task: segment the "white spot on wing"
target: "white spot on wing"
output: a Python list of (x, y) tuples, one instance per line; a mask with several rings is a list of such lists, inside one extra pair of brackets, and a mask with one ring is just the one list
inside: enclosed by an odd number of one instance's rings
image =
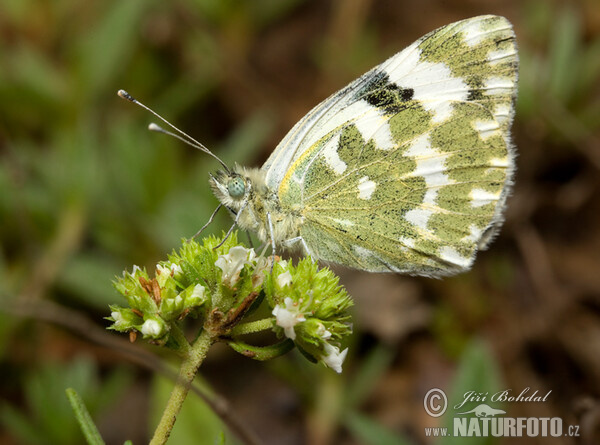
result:
[(479, 228), (475, 225), (471, 224), (469, 228), (470, 234), (463, 238), (464, 241), (474, 242), (478, 241), (483, 233), (483, 230)]
[(365, 200), (369, 200), (376, 188), (376, 183), (368, 178), (368, 176), (365, 176), (359, 179), (358, 188), (359, 193), (358, 194), (358, 198)]
[(331, 220), (338, 224), (339, 224), (346, 227), (351, 227), (355, 225), (352, 221), (345, 219), (331, 218)]
[(338, 150), (338, 146), (340, 138), (340, 132), (338, 132), (326, 143), (322, 150), (322, 154), (328, 166), (332, 168), (335, 173), (339, 175), (343, 174), (347, 168), (347, 164), (339, 158)]
[(495, 120), (484, 121), (480, 120), (473, 121), (474, 128), (479, 134), (482, 140), (484, 141), (493, 136), (501, 135), (500, 128), (498, 124)]
[(429, 219), (433, 213), (433, 211), (426, 209), (421, 208), (417, 208), (409, 211), (405, 214), (404, 218), (410, 223), (422, 229), (427, 229), (427, 226)]
[(415, 170), (406, 176), (415, 177), (422, 177), (425, 181), (427, 189), (423, 203), (430, 205), (434, 205), (440, 187), (454, 183), (446, 174), (447, 169), (445, 163), (448, 156), (439, 152), (431, 146), (430, 139), (427, 133), (416, 138), (405, 154), (408, 156), (413, 157), (416, 163)]
[(510, 57), (514, 57), (516, 54), (515, 48), (511, 46), (510, 49), (502, 49), (489, 52), (487, 58), (489, 64), (493, 66), (498, 64), (502, 62), (506, 59)]
[(400, 237), (398, 241), (399, 241), (402, 246), (401, 245), (401, 250), (406, 251), (415, 247), (415, 240), (411, 238), (401, 237)]
[(367, 142), (372, 138), (376, 144), (376, 148), (383, 150), (389, 150), (394, 147), (394, 144), (387, 118), (380, 110), (364, 102), (363, 102), (365, 106), (372, 107), (368, 114), (361, 118), (357, 119), (354, 123), (362, 135), (364, 140)]
[(373, 256), (373, 252), (370, 250), (358, 245), (353, 245), (352, 248), (356, 255), (361, 259), (367, 259)]
[(510, 118), (511, 112), (511, 108), (509, 104), (503, 103), (501, 103), (495, 106), (493, 113), (498, 123), (502, 125), (504, 123)]
[(500, 168), (504, 167), (508, 167), (509, 163), (507, 158), (500, 159), (498, 158), (492, 158), (488, 163), (489, 166), (494, 167), (500, 167)]
[[(486, 39), (494, 39), (496, 35), (505, 31), (512, 33), (512, 28), (510, 24), (507, 20), (501, 17), (495, 17), (493, 21), (487, 20), (483, 21), (482, 19), (478, 20), (476, 19), (464, 21), (463, 35), (465, 43), (472, 47), (480, 43)], [(485, 28), (481, 25), (485, 24)]]
[(486, 95), (512, 94), (514, 88), (514, 84), (513, 80), (509, 78), (495, 77), (489, 77), (484, 83), (482, 90), (484, 90)]
[[(316, 140), (324, 136), (339, 127), (346, 125), (351, 122), (355, 123), (367, 141), (368, 133), (374, 133), (378, 127), (376, 119), (380, 116), (379, 109), (370, 105), (365, 101), (359, 100), (349, 104), (334, 114), (328, 119), (321, 119), (316, 127), (311, 130), (310, 138)], [(364, 119), (366, 121), (363, 125), (363, 131), (360, 127), (359, 121)], [(374, 123), (372, 119), (376, 120)]]
[(471, 258), (466, 258), (462, 256), (453, 248), (448, 246), (443, 246), (445, 247), (440, 248), (439, 252), (440, 258), (447, 262), (454, 264), (463, 268), (468, 268), (471, 266), (473, 259)]
[(482, 189), (473, 189), (470, 194), (472, 207), (480, 207), (486, 205), (499, 199), (499, 194), (492, 193)]
[(417, 47), (420, 42), (416, 42), (393, 59), (383, 68), (389, 77), (390, 81), (403, 88), (412, 88), (414, 92), (413, 99), (421, 101), (424, 108), (433, 114), (432, 122), (442, 122), (452, 114), (452, 105), (449, 101), (465, 101), (468, 96), (468, 87), (462, 79), (453, 76), (448, 66), (443, 63), (433, 63), (421, 59), (421, 50)]
[(464, 39), (465, 43), (472, 47), (478, 45), (483, 39), (487, 33), (487, 32), (482, 29), (481, 26), (482, 23), (478, 21), (474, 21), (472, 22), (468, 22), (463, 31)]
[(405, 153), (406, 156), (415, 157), (428, 156), (432, 155), (436, 153), (432, 148), (430, 144), (430, 138), (428, 133), (424, 133), (413, 140), (413, 142)]
[(430, 102), (423, 102), (422, 104), (425, 109), (429, 111), (433, 112), (432, 122), (438, 123), (446, 120), (452, 115), (453, 109), (453, 101), (432, 101)]

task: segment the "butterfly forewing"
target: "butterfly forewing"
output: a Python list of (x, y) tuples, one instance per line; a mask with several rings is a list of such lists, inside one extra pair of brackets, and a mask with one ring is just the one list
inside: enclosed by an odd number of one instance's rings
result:
[(292, 129), (263, 167), (267, 172), (267, 184), (276, 188), (283, 207), (299, 211), (304, 219), (299, 231), (310, 254), (319, 259), (371, 271), (394, 271), (433, 276), (450, 274), (469, 268), (478, 249), (483, 247), (494, 227), (499, 223), (513, 169), (509, 132), (516, 92), (517, 60), (514, 35), (508, 21), (502, 17), (482, 16), (448, 25), (427, 35), (360, 78), (316, 107)]

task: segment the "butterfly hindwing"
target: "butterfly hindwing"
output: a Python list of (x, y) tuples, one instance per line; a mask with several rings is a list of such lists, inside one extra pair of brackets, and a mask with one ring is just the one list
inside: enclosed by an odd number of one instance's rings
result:
[(317, 258), (369, 271), (394, 271), (433, 276), (444, 275), (468, 269), (477, 250), (483, 247), (500, 220), (513, 168), (509, 129), (513, 114), (516, 90), (517, 62), (514, 34), (508, 20), (495, 16), (482, 16), (448, 25), (430, 33), (321, 103), (296, 125), (265, 164), (268, 184), (277, 185), (281, 205), (300, 212), (304, 218), (299, 232), (310, 254)]

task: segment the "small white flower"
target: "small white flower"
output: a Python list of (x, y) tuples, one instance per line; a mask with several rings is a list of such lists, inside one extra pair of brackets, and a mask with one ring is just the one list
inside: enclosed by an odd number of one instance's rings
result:
[(190, 294), (190, 298), (193, 300), (204, 300), (204, 288), (205, 287), (200, 284), (196, 284), (193, 291), (191, 296)]
[(123, 272), (123, 277), (127, 277), (128, 274), (134, 277), (135, 277), (137, 272), (141, 272), (140, 266), (134, 265), (130, 274), (125, 269)]
[(161, 265), (162, 264), (157, 264), (156, 269), (158, 274), (161, 275), (170, 275), (171, 271), (171, 270), (169, 267)]
[(319, 335), (322, 339), (326, 340), (330, 338), (331, 338), (332, 334), (331, 332), (327, 330), (323, 324), (319, 324), (319, 325), (317, 329), (317, 335)]
[(173, 263), (170, 263), (165, 266), (161, 265), (162, 264), (157, 264), (156, 269), (157, 273), (156, 274), (156, 278), (158, 282), (160, 287), (164, 287), (168, 279), (177, 274), (183, 273), (180, 266)]
[(122, 315), (119, 311), (113, 311), (112, 313), (111, 311), (111, 316), (114, 320), (114, 323), (115, 327), (119, 327), (123, 325), (125, 321)]
[(270, 270), (271, 260), (263, 256), (259, 256), (256, 260), (256, 264), (253, 272), (252, 283), (254, 288), (261, 286), (264, 281), (265, 275), (265, 271)]
[(144, 322), (141, 328), (141, 331), (144, 336), (149, 336), (155, 338), (161, 335), (163, 330), (161, 324), (155, 320), (149, 319)]
[(171, 263), (169, 267), (172, 274), (175, 275), (183, 273), (182, 269), (179, 265), (172, 263)]
[(255, 253), (253, 249), (247, 249), (241, 246), (235, 246), (229, 250), (229, 252), (225, 255), (220, 255), (215, 264), (218, 267), (222, 270), (222, 281), (228, 286), (232, 288), (239, 279), (239, 276), (245, 264), (250, 263), (255, 257)]
[(281, 273), (277, 278), (277, 283), (280, 288), (282, 288), (292, 283), (292, 277), (290, 272), (289, 270), (284, 273)]
[(199, 284), (197, 284), (194, 288), (192, 292), (192, 293), (188, 299), (188, 304), (193, 305), (200, 304), (204, 301), (205, 297), (205, 287)]
[(306, 319), (300, 311), (299, 305), (293, 302), (291, 298), (288, 297), (284, 299), (285, 307), (283, 307), (277, 304), (271, 313), (276, 317), (276, 324), (284, 329), (285, 336), (293, 340), (296, 338), (296, 334), (294, 330), (294, 326), (301, 322), (306, 321)]
[(339, 348), (331, 345), (329, 343), (325, 343), (325, 353), (326, 355), (321, 358), (324, 364), (338, 373), (342, 373), (342, 365), (348, 352), (348, 348), (340, 352)]

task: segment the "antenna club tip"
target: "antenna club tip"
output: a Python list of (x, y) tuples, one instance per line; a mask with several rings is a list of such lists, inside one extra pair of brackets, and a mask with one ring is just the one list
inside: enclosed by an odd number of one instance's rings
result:
[(160, 126), (155, 123), (150, 123), (148, 126), (148, 130), (153, 131), (159, 132), (163, 132), (164, 130)]
[(135, 100), (128, 92), (122, 89), (120, 89), (119, 91), (118, 89), (117, 95), (122, 98), (131, 102), (134, 102)]

